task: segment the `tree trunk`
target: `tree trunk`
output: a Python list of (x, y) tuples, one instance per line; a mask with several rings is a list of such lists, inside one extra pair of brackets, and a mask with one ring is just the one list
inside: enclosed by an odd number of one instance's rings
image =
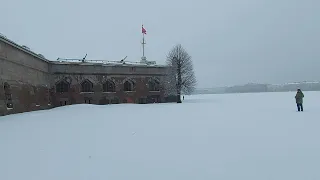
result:
[(178, 80), (177, 84), (178, 82), (177, 87), (177, 103), (182, 103), (181, 98), (181, 80), (182, 82), (181, 73), (181, 63), (178, 59), (177, 61), (177, 70)]

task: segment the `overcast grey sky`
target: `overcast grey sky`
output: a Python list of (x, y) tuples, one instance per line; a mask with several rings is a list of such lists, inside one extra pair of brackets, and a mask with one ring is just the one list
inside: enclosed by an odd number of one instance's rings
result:
[(45, 55), (49, 60), (54, 60), (59, 57), (68, 58), (81, 58), (88, 52), (87, 59), (95, 59), (118, 60), (126, 56), (128, 61), (139, 61), (142, 53), (141, 42), (141, 24), (143, 23), (147, 31), (146, 40), (146, 55), (149, 60), (154, 60), (161, 64), (165, 63), (166, 54), (176, 43), (181, 43), (192, 56), (199, 87), (209, 87), (240, 84), (251, 82), (272, 83), (281, 83), (289, 81), (320, 80), (320, 0), (175, 0), (113, 0), (55, 0), (51, 1), (39, 0), (0, 0), (1, 19), (0, 24), (0, 33), (22, 45), (26, 45), (36, 52)]

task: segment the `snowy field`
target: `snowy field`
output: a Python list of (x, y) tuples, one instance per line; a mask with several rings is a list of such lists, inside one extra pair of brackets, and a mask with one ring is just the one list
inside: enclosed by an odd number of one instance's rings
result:
[(305, 112), (297, 112), (294, 98), (295, 92), (285, 93), (229, 94), (219, 95), (202, 95), (188, 96), (182, 104), (151, 104), (145, 105), (133, 104), (111, 105), (78, 105), (62, 107), (49, 110), (0, 117), (0, 180), (7, 180), (309, 180), (320, 179), (320, 92), (305, 92), (304, 104)]

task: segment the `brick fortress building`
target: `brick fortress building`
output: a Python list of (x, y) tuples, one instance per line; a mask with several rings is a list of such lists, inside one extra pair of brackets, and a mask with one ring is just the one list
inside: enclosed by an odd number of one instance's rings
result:
[(155, 62), (149, 62), (143, 57), (141, 62), (134, 63), (130, 63), (123, 60), (112, 62), (108, 61), (70, 60), (59, 59), (56, 61), (49, 61), (43, 55), (32, 52), (28, 47), (19, 45), (3, 36), (0, 36), (0, 115), (4, 115), (50, 108), (67, 105), (84, 103), (105, 105), (103, 104), (132, 103), (144, 103), (167, 102), (163, 86), (163, 80), (167, 71), (167, 66), (156, 65)]

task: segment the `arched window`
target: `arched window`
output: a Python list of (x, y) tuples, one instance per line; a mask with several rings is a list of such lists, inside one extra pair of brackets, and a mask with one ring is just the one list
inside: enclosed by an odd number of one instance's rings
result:
[(103, 85), (103, 91), (106, 92), (115, 92), (115, 83), (113, 81), (109, 80), (107, 80)]
[[(6, 97), (7, 100), (11, 100), (11, 90), (10, 86), (6, 81), (4, 84), (4, 90)], [(10, 95), (10, 97), (8, 96), (6, 95)]]
[(135, 85), (133, 81), (131, 80), (126, 80), (124, 83), (124, 91), (134, 91), (134, 85)]
[(67, 92), (69, 91), (70, 85), (68, 82), (64, 81), (60, 81), (57, 85), (56, 83), (56, 92), (62, 93)]
[(81, 92), (93, 92), (93, 83), (91, 81), (87, 80), (86, 80), (82, 82), (81, 85)]
[(150, 81), (149, 79), (148, 88), (149, 86), (149, 91), (160, 91), (160, 85), (159, 81), (155, 79), (151, 79)]
[(6, 104), (7, 108), (13, 108), (12, 98), (11, 89), (10, 85), (6, 82), (4, 84), (4, 91), (6, 100)]
[(4, 84), (4, 91), (6, 92), (10, 91), (10, 86), (6, 81)]

